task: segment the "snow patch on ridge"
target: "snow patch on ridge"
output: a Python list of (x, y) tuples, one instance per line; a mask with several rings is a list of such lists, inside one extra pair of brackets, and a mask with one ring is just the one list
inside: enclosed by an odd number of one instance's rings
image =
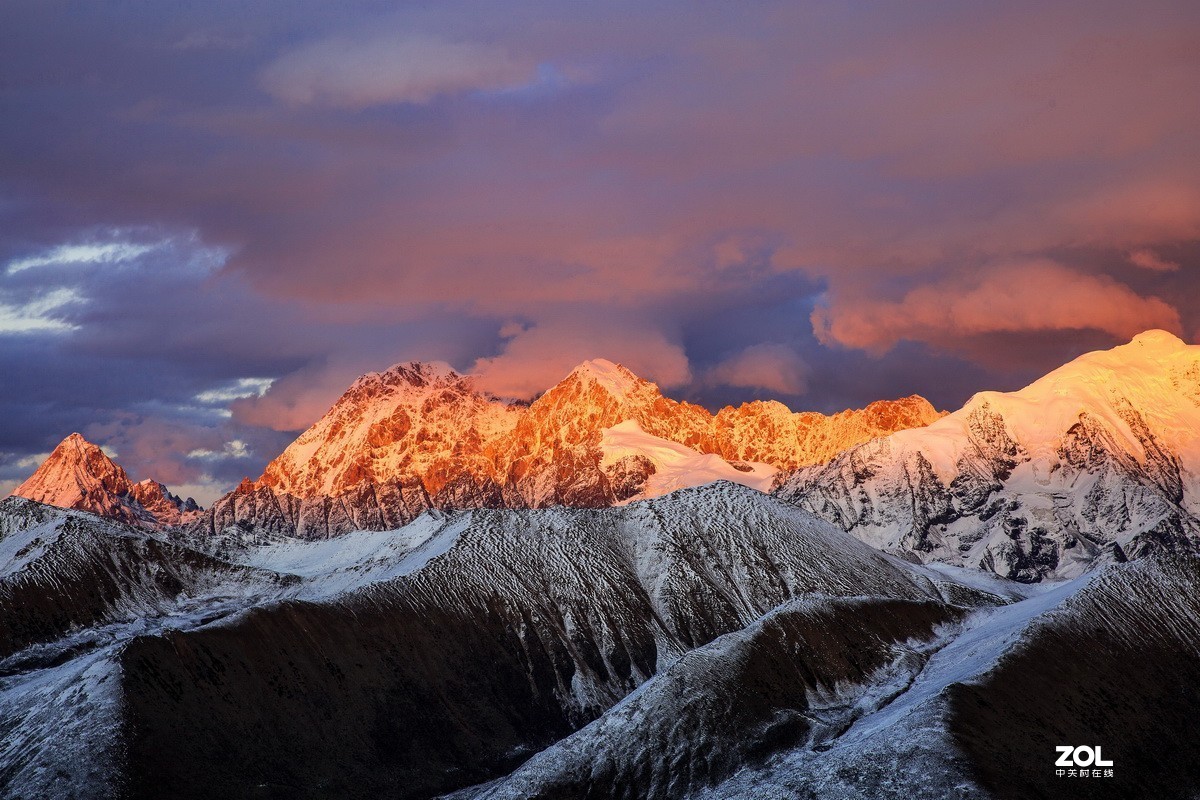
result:
[(326, 540), (310, 541), (291, 538), (249, 550), (243, 557), (234, 557), (233, 562), (279, 573), (296, 575), (304, 579), (300, 595), (308, 599), (333, 596), (358, 589), (370, 584), (415, 573), (433, 559), (449, 551), (469, 524), (472, 515), (464, 513), (449, 519), (439, 513), (427, 513), (402, 528), (388, 531), (356, 531)]
[(638, 499), (660, 496), (682, 488), (697, 486), (725, 480), (765, 492), (770, 490), (778, 470), (768, 464), (753, 462), (744, 462), (749, 471), (742, 471), (717, 455), (700, 453), (686, 446), (646, 433), (635, 420), (630, 420), (603, 430), (601, 444), (603, 467), (611, 466), (622, 458), (636, 456), (648, 459), (655, 469), (654, 473), (648, 478)]

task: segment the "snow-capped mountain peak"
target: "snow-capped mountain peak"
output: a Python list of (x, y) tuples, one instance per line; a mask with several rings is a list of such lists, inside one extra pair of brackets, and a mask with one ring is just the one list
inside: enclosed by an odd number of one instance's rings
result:
[(1169, 332), (1152, 329), (1113, 349), (1086, 353), (1015, 392), (982, 391), (972, 396), (964, 407), (933, 424), (920, 434), (900, 432), (897, 443), (918, 442), (939, 474), (951, 477), (960, 452), (952, 446), (937, 447), (960, 440), (978, 415), (998, 415), (1004, 419), (1006, 434), (1030, 453), (1049, 454), (1061, 445), (1064, 433), (1084, 417), (1102, 422), (1114, 435), (1126, 453), (1142, 462), (1147, 458), (1145, 436), (1134, 416), (1150, 427), (1157, 441), (1177, 455), (1200, 461), (1200, 346), (1188, 345)]
[(1006, 576), (1032, 580), (1044, 575), (1072, 576), (1106, 553), (1119, 558), (1156, 543), (1172, 547), (1200, 530), (1200, 349), (1164, 331), (1150, 331), (1109, 350), (1086, 353), (1016, 392), (978, 392), (963, 408), (921, 429), (910, 429), (846, 451), (826, 465), (800, 470), (781, 487), (780, 492), (882, 548), (920, 553), (927, 558), (993, 569)]
[(602, 358), (585, 361), (573, 369), (566, 380), (574, 379), (586, 383), (593, 383), (599, 385), (615, 397), (620, 398), (627, 396), (635, 390), (652, 384), (636, 375), (623, 365)]
[[(820, 462), (846, 447), (904, 427), (927, 424), (941, 415), (920, 397), (875, 403), (865, 409), (828, 416), (811, 412), (794, 413), (781, 404), (757, 402), (713, 414), (703, 407), (665, 397), (657, 385), (610, 360), (594, 359), (581, 364), (529, 404), (506, 402), (479, 389), (475, 377), (457, 373), (444, 364), (406, 363), (360, 377), (320, 420), (269, 464), (258, 482), (248, 483), (216, 503), (201, 524), (215, 534), (233, 525), (322, 537), (347, 530), (403, 524), (429, 508), (452, 509), (487, 507), (606, 506), (657, 491), (658, 487), (727, 476), (760, 485), (771, 471)], [(629, 452), (614, 460), (604, 446), (606, 431), (631, 422), (647, 439), (631, 449), (672, 456), (661, 464), (645, 453)], [(760, 462), (746, 473), (736, 466)]]

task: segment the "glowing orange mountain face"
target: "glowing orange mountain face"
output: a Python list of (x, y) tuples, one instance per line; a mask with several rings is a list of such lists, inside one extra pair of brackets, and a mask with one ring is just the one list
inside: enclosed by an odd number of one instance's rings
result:
[[(943, 416), (920, 396), (877, 402), (863, 409), (827, 416), (814, 412), (794, 413), (779, 402), (759, 401), (722, 409), (715, 415), (701, 407), (665, 397), (654, 384), (609, 361), (588, 361), (529, 405), (506, 402), (477, 390), (473, 379), (443, 367), (413, 362), (361, 377), (323, 417), (267, 466), (257, 485), (302, 498), (341, 495), (365, 483), (382, 484), (417, 478), (431, 497), (458, 490), (477, 494), (482, 488), (505, 495), (496, 499), (506, 505), (591, 504), (611, 499), (611, 487), (595, 485), (613, 479), (613, 469), (601, 470), (603, 431), (633, 419), (647, 435), (719, 456), (730, 462), (762, 462), (783, 471), (823, 462), (850, 446), (899, 430), (926, 425)], [(645, 470), (645, 465), (626, 464), (619, 469)]]
[(33, 474), (12, 493), (17, 496), (56, 506), (81, 510), (129, 523), (154, 527), (171, 526), (190, 521), (199, 512), (193, 501), (185, 502), (168, 492), (165, 486), (153, 480), (134, 482), (128, 478), (126, 472), (98, 447), (76, 432), (63, 440)]

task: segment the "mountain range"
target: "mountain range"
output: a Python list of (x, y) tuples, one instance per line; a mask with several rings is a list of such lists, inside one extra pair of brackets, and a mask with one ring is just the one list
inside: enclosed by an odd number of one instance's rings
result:
[(159, 527), (184, 525), (217, 539), (241, 531), (321, 538), (360, 529), (381, 530), (404, 525), (428, 509), (535, 508), (557, 505), (601, 507), (724, 478), (768, 491), (778, 472), (821, 462), (848, 447), (903, 428), (927, 424), (940, 416), (925, 399), (915, 396), (827, 416), (815, 412), (794, 413), (778, 402), (753, 402), (711, 413), (702, 407), (669, 399), (654, 384), (609, 361), (597, 360), (582, 364), (529, 405), (502, 400), (477, 389), (474, 377), (460, 375), (444, 365), (412, 362), (358, 378), (327, 413), (271, 462), (257, 481), (247, 480), (201, 514), (134, 510), (127, 479), (98, 449), (72, 434), (14, 495)]
[[(528, 405), (492, 397), (446, 366), (412, 363), (364, 376), (255, 479), (201, 511), (152, 482), (135, 483), (99, 448), (72, 434), (0, 510), (0, 797), (169, 797), (632, 798), (1187, 798), (1200, 791), (1200, 745), (1190, 731), (1200, 710), (1200, 521), (1200, 349), (1158, 330), (1108, 351), (1086, 354), (1015, 393), (982, 392), (946, 416), (917, 396), (826, 417), (759, 402), (713, 412), (664, 397), (656, 386), (607, 361), (588, 361)], [(1058, 745), (1101, 746), (1111, 770), (1055, 770)]]

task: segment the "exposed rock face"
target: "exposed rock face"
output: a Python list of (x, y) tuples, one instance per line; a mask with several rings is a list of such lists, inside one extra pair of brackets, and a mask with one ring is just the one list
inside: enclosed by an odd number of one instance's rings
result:
[[(778, 403), (751, 403), (713, 415), (701, 407), (664, 398), (658, 387), (610, 361), (588, 361), (528, 406), (502, 401), (477, 390), (473, 379), (442, 366), (412, 363), (360, 377), (332, 409), (266, 468), (262, 477), (218, 501), (195, 528), (212, 534), (238, 535), (235, 530), (284, 533), (320, 538), (359, 528), (378, 529), (404, 524), (429, 508), (539, 508), (554, 505), (605, 507), (645, 494), (655, 464), (641, 454), (612, 453), (605, 446), (605, 431), (632, 420), (646, 435), (719, 457), (733, 465), (724, 476), (754, 471), (740, 462), (763, 462), (763, 468), (789, 468), (821, 461), (836, 450), (906, 426), (927, 424), (940, 416), (923, 398), (913, 397), (827, 417), (813, 413), (794, 414)], [(745, 483), (756, 486), (762, 469)]]
[(133, 483), (122, 468), (111, 460), (98, 446), (87, 441), (79, 433), (73, 433), (61, 442), (35, 473), (14, 491), (12, 495), (64, 508), (83, 510), (123, 522), (152, 527), (174, 526), (192, 521), (199, 515), (200, 509), (191, 498), (184, 500), (170, 493), (163, 485), (152, 480)]
[(1124, 346), (1083, 356), (1016, 393), (978, 393), (964, 408), (924, 428), (904, 431), (851, 448), (826, 464), (798, 470), (778, 487), (778, 494), (830, 520), (869, 543), (886, 550), (994, 571), (1006, 577), (1033, 582), (1045, 576), (1073, 576), (1097, 559), (1125, 559), (1151, 548), (1187, 548), (1200, 531), (1195, 515), (1200, 500), (1200, 349), (1160, 331), (1143, 334)]
[(490, 481), (495, 471), (485, 444), (511, 431), (519, 419), (521, 409), (475, 390), (473, 379), (453, 372), (447, 366), (415, 363), (396, 366), (384, 373), (369, 373), (356, 381), (322, 419), (306, 431), (266, 468), (258, 484), (296, 497), (340, 496), (365, 483), (392, 483), (407, 477), (420, 478), (427, 493), (437, 495), (461, 473)]
[(783, 470), (793, 470), (805, 466), (824, 463), (850, 447), (896, 431), (927, 426), (943, 416), (922, 397), (914, 395), (906, 398), (877, 401), (860, 410), (847, 410), (828, 416), (813, 412), (794, 413), (780, 403), (773, 401), (758, 401), (721, 409), (716, 416), (715, 422), (719, 453), (727, 459), (770, 463)]

